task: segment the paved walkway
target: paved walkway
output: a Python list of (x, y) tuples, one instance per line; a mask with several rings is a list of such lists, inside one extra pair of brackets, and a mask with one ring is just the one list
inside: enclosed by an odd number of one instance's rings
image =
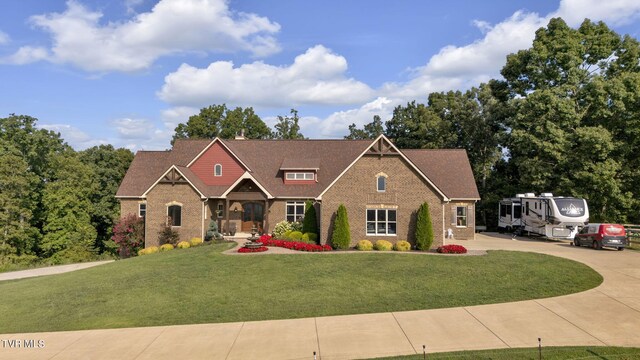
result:
[[(545, 253), (583, 262), (600, 272), (606, 280), (599, 287), (580, 293), (559, 297), (510, 303), (430, 310), (253, 322), (79, 331), (0, 335), (0, 358), (17, 359), (298, 359), (313, 359), (313, 351), (317, 352), (319, 359), (350, 359), (421, 353), (424, 344), (428, 352), (516, 347), (535, 347), (540, 336), (544, 346), (585, 345), (640, 346), (640, 253), (628, 251), (621, 252), (609, 250), (597, 251), (586, 248), (576, 248), (564, 243), (518, 240), (497, 236), (479, 235), (476, 241), (458, 242), (470, 249), (504, 249)], [(25, 340), (43, 340), (45, 347), (37, 349), (24, 348)], [(22, 348), (7, 348), (11, 340), (22, 340)]]
[[(1, 273), (0, 274), (0, 281), (18, 279), (41, 276), (58, 274), (93, 267), (111, 262), (114, 260), (108, 260), (104, 261), (101, 261), (71, 264), (37, 268), (25, 270)], [(0, 342), (0, 349), (2, 344)]]

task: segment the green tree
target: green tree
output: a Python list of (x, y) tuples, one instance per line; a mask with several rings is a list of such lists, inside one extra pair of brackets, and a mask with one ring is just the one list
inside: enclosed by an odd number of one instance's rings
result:
[(52, 166), (56, 169), (51, 180), (44, 186), (43, 199), (46, 216), (43, 229), (44, 235), (40, 246), (44, 256), (51, 256), (58, 252), (69, 249), (76, 248), (87, 250), (93, 249), (97, 234), (91, 222), (91, 216), (93, 209), (91, 198), (97, 187), (95, 180), (96, 176), (91, 167), (82, 163), (75, 152), (70, 150), (62, 154), (56, 155), (51, 158)]
[(302, 229), (302, 233), (311, 233), (318, 234), (317, 219), (315, 208), (311, 200), (307, 200), (305, 203), (305, 211)]
[(274, 130), (272, 133), (272, 138), (277, 139), (305, 139), (304, 135), (300, 131), (298, 111), (292, 108), (290, 112), (291, 116), (278, 116), (278, 122), (274, 126)]
[(186, 138), (199, 139), (212, 139), (216, 137), (220, 137), (226, 139), (232, 139), (243, 130), (246, 138), (255, 139), (269, 138), (271, 133), (269, 128), (254, 111), (251, 107), (243, 109), (240, 106), (232, 110), (228, 109), (225, 104), (220, 105), (212, 105), (201, 109), (198, 115), (190, 116), (186, 124), (180, 123), (175, 129), (175, 133), (172, 139), (172, 144), (178, 139)]
[(514, 164), (521, 189), (538, 192), (549, 191), (560, 194), (581, 196), (588, 199), (592, 221), (614, 221), (623, 222), (633, 219), (640, 220), (640, 216), (631, 209), (640, 209), (637, 193), (640, 188), (637, 153), (640, 149), (640, 129), (638, 101), (640, 97), (639, 57), (640, 49), (637, 41), (627, 36), (623, 37), (610, 30), (603, 22), (594, 23), (586, 19), (578, 29), (571, 29), (562, 19), (556, 18), (550, 21), (547, 27), (538, 30), (532, 47), (508, 56), (506, 64), (502, 71), (514, 113), (504, 122), (510, 133), (504, 145), (508, 150), (509, 161)]
[(32, 210), (34, 206), (34, 199), (31, 195), (31, 191), (38, 183), (37, 177), (29, 171), (29, 166), (18, 149), (4, 139), (0, 138), (0, 263), (11, 261), (23, 255), (33, 254), (35, 246), (39, 237), (39, 231), (31, 226)]
[(394, 109), (392, 119), (386, 122), (386, 134), (399, 148), (410, 149), (428, 148), (431, 149), (448, 148), (455, 144), (456, 136), (452, 133), (450, 124), (446, 123), (433, 109), (425, 105), (413, 101), (404, 106), (398, 106)]
[(334, 222), (334, 226), (331, 241), (332, 246), (336, 249), (346, 249), (350, 246), (351, 240), (350, 234), (350, 230), (348, 218), (346, 207), (342, 204), (340, 204), (337, 211)]
[(431, 219), (429, 207), (428, 203), (424, 202), (420, 207), (418, 211), (416, 216), (416, 220), (415, 243), (418, 250), (426, 251), (430, 249), (434, 239), (433, 225)]
[(105, 250), (104, 242), (111, 238), (112, 230), (115, 223), (120, 217), (120, 206), (118, 201), (115, 197), (118, 188), (123, 178), (133, 159), (134, 155), (130, 150), (122, 148), (116, 149), (111, 145), (99, 145), (79, 152), (79, 159), (86, 165), (92, 168), (97, 186), (94, 192), (90, 195), (89, 199), (93, 205), (92, 216), (92, 225), (97, 230), (97, 235), (95, 247), (101, 252)]
[(348, 139), (376, 139), (380, 135), (384, 133), (383, 123), (379, 115), (375, 115), (372, 122), (364, 125), (362, 129), (358, 129), (354, 122), (348, 127), (349, 131), (349, 135), (348, 135), (343, 138)]

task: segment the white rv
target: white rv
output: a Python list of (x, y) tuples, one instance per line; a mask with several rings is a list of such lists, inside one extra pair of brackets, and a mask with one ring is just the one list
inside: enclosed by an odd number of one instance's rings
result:
[[(584, 199), (570, 197), (554, 196), (550, 193), (543, 193), (538, 196), (532, 193), (518, 194), (516, 198), (504, 199), (500, 202), (500, 209), (499, 226), (506, 230), (508, 221), (511, 220), (511, 229), (517, 233), (522, 233), (542, 236), (551, 239), (567, 239), (571, 241), (580, 228), (589, 223), (589, 213), (587, 204)], [(511, 218), (509, 218), (508, 209), (511, 203)], [(504, 216), (502, 215), (503, 204), (506, 206)], [(515, 212), (516, 205), (519, 205), (519, 213)], [(521, 215), (518, 220), (515, 215)]]
[(513, 198), (506, 198), (499, 202), (498, 230), (501, 232), (512, 232), (520, 230), (522, 226), (521, 215), (521, 200), (524, 196), (524, 194), (518, 194)]

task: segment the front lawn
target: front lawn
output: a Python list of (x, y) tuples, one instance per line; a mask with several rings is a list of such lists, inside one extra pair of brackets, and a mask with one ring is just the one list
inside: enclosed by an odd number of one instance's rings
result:
[(586, 265), (569, 260), (541, 254), (503, 251), (491, 251), (487, 256), (441, 256), (389, 253), (333, 253), (286, 255), (224, 255), (220, 253), (234, 244), (219, 244), (137, 257), (75, 272), (38, 278), (0, 282), (0, 333), (48, 331), (263, 320), (440, 308), (506, 302), (563, 295), (592, 288), (602, 283), (602, 277)]
[[(550, 347), (542, 349), (542, 358), (546, 360), (569, 360), (574, 359), (587, 360), (591, 359), (596, 360), (628, 360), (640, 358), (640, 348), (608, 347)], [(514, 348), (510, 349), (483, 350), (475, 351), (465, 351), (441, 353), (428, 354), (426, 359), (433, 360), (510, 360), (514, 359), (525, 360), (538, 360), (540, 355), (538, 348)], [(418, 355), (414, 355), (394, 357), (378, 358), (375, 360), (424, 360), (423, 354)]]

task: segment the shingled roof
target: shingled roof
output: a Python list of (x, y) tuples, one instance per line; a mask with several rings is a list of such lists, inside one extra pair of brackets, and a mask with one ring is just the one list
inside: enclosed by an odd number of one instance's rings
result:
[[(372, 140), (219, 140), (249, 168), (254, 179), (275, 197), (289, 197), (312, 198), (318, 197), (334, 180), (371, 146)], [(138, 151), (117, 193), (116, 197), (140, 197), (174, 164), (202, 194), (208, 197), (219, 197), (229, 188), (225, 186), (207, 186), (192, 172), (186, 166), (212, 142), (212, 140), (192, 140), (182, 139), (176, 141), (172, 151)], [(465, 150), (400, 150), (445, 196), (451, 199), (479, 199), (478, 193)], [(284, 185), (282, 167), (289, 168), (317, 168), (317, 183), (310, 185)]]

